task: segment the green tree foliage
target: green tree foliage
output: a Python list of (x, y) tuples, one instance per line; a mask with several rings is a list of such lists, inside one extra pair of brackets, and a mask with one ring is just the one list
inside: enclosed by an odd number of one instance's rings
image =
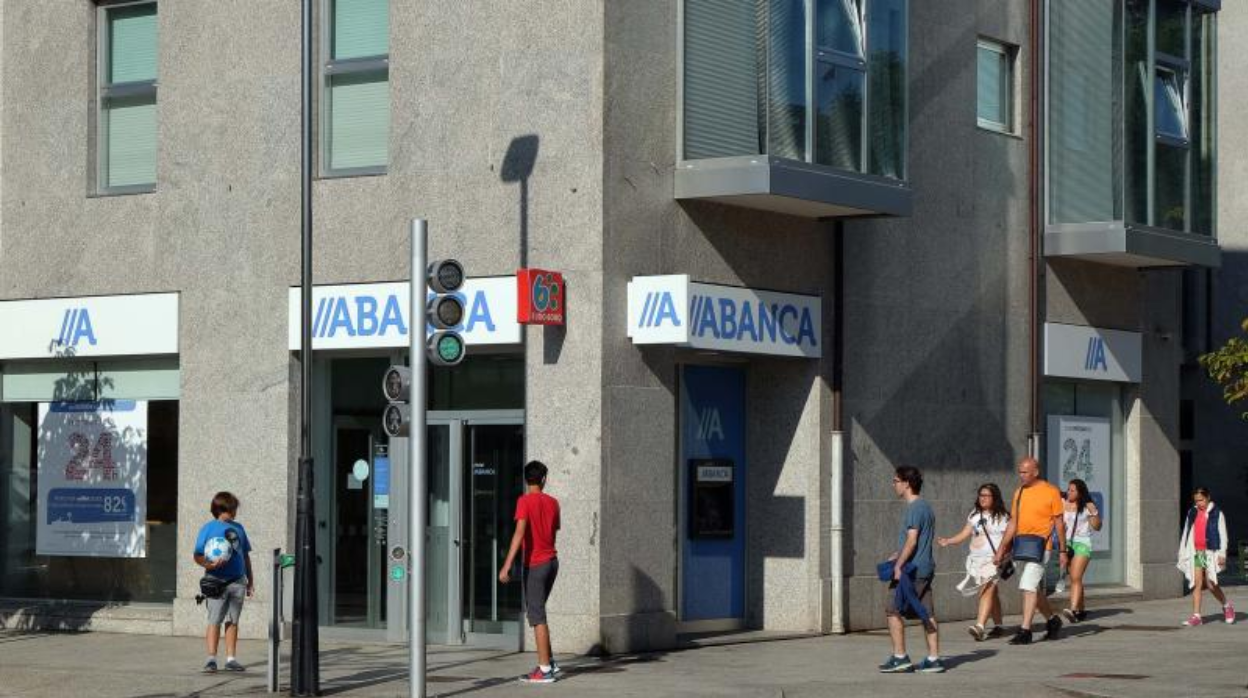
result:
[[(1210, 377), (1223, 388), (1223, 396), (1228, 405), (1234, 406), (1238, 403), (1248, 403), (1248, 318), (1240, 325), (1245, 335), (1230, 338), (1224, 346), (1199, 358), (1199, 362)], [(1240, 413), (1243, 419), (1248, 420), (1248, 411)]]

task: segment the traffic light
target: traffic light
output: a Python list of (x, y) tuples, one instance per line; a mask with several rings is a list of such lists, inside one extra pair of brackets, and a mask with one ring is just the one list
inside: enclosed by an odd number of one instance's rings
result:
[(385, 373), (382, 386), (384, 395), (389, 402), (383, 414), (383, 427), (387, 435), (393, 438), (409, 436), (410, 428), (410, 408), (409, 404), (411, 391), (411, 369), (404, 366), (391, 366)]
[(461, 362), (466, 352), (463, 337), (452, 328), (459, 327), (466, 313), (462, 299), (454, 294), (462, 287), (465, 277), (463, 266), (456, 259), (436, 260), (427, 267), (427, 285), (435, 293), (426, 304), (426, 320), (434, 329), (426, 344), (428, 360), (435, 366), (452, 366)]
[[(428, 298), (425, 308), (425, 323), (434, 328), (425, 345), (427, 361), (435, 366), (453, 366), (461, 362), (466, 352), (463, 338), (454, 328), (461, 326), (465, 313), (463, 301), (456, 293), (462, 286), (465, 278), (463, 266), (457, 260), (437, 260), (429, 265), (426, 271), (426, 285), (434, 294)], [(386, 434), (393, 438), (409, 436), (411, 429), (411, 402), (413, 374), (410, 367), (394, 365), (384, 373), (382, 388), (388, 403), (383, 414), (383, 426)], [(419, 332), (422, 328), (418, 313), (413, 312), (411, 332)], [(423, 375), (415, 378), (423, 380)]]

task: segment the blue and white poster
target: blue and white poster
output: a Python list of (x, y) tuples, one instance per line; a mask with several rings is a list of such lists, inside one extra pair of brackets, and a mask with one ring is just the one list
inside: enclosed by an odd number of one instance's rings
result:
[(38, 525), (36, 531), (36, 553), (40, 555), (145, 558), (146, 516), (147, 408), (146, 401), (112, 400), (104, 402), (56, 402), (39, 404), (38, 481)]

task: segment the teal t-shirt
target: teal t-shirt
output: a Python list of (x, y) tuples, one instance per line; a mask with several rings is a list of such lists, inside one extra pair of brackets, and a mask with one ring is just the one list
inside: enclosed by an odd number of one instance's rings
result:
[(933, 552), (933, 546), (935, 527), (935, 518), (933, 510), (926, 500), (920, 497), (907, 505), (903, 516), (903, 520), (898, 540), (898, 551), (904, 547), (909, 529), (914, 529), (918, 531), (917, 544), (914, 552), (908, 561), (915, 565), (917, 578), (929, 578), (934, 576), (935, 566)]

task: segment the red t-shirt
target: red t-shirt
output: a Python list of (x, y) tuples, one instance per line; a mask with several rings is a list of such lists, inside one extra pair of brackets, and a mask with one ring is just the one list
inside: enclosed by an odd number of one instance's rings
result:
[(542, 492), (525, 494), (518, 499), (514, 519), (518, 521), (525, 520), (527, 524), (524, 536), (523, 563), (525, 567), (533, 567), (547, 562), (558, 555), (555, 547), (556, 533), (560, 527), (560, 508), (557, 499)]
[(1198, 510), (1193, 526), (1192, 532), (1195, 551), (1205, 551), (1207, 548), (1207, 510)]

